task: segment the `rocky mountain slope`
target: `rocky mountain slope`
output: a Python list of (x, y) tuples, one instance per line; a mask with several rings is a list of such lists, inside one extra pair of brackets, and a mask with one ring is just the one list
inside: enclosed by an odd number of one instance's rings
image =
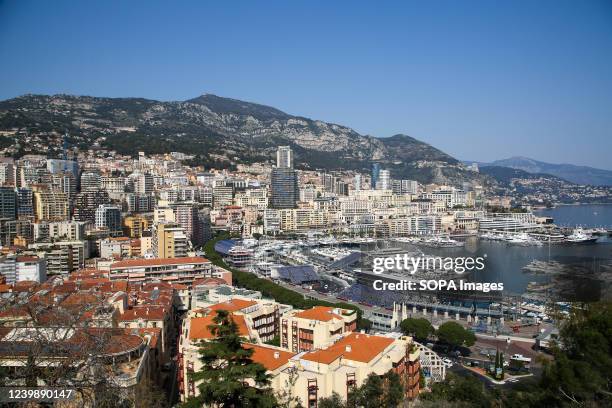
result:
[(490, 165), (508, 167), (525, 171), (529, 173), (546, 173), (566, 180), (578, 184), (612, 186), (612, 171), (594, 168), (586, 166), (580, 166), (569, 164), (553, 164), (539, 161), (524, 157), (514, 157), (495, 161)]
[(366, 171), (373, 161), (380, 162), (382, 167), (390, 169), (393, 177), (413, 178), (423, 182), (452, 183), (477, 179), (486, 183), (487, 177), (468, 171), (462, 163), (434, 147), (405, 135), (380, 138), (360, 134), (348, 127), (288, 114), (272, 107), (207, 94), (185, 101), (165, 102), (139, 98), (109, 98), (63, 95), (28, 95), (0, 102), (0, 149), (3, 154), (17, 156), (29, 153), (43, 153), (53, 156), (60, 155), (63, 133), (68, 132), (68, 144), (82, 148), (101, 147), (132, 155), (139, 151), (154, 153), (178, 151), (196, 155), (196, 163), (209, 164), (261, 161), (272, 160), (277, 146), (287, 144), (294, 147), (297, 167), (317, 169), (360, 169)]

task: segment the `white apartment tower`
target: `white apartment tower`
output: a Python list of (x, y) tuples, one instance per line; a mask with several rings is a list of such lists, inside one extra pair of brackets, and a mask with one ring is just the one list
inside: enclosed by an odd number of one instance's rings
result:
[(391, 189), (392, 185), (391, 182), (390, 171), (388, 170), (380, 170), (379, 174), (379, 178), (377, 182), (377, 189), (382, 190), (387, 190)]
[(277, 168), (293, 168), (293, 153), (290, 146), (279, 146), (277, 150)]

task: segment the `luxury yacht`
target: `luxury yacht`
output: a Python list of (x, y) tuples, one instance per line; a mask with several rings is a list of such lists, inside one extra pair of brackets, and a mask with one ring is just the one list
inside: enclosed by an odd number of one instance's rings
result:
[(566, 242), (570, 243), (579, 244), (586, 244), (595, 243), (598, 238), (586, 233), (582, 228), (578, 228), (573, 231), (573, 233), (566, 238)]

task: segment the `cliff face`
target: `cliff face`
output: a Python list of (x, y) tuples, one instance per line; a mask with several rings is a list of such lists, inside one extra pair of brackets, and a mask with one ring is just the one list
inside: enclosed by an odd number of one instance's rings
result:
[(68, 131), (70, 144), (82, 148), (99, 145), (126, 154), (134, 154), (138, 151), (157, 153), (176, 151), (194, 154), (203, 160), (214, 156), (216, 161), (247, 162), (272, 159), (277, 145), (290, 145), (295, 149), (296, 166), (306, 168), (367, 170), (374, 160), (391, 170), (393, 177), (413, 178), (422, 182), (455, 183), (484, 177), (466, 170), (465, 166), (450, 156), (427, 144), (405, 135), (380, 138), (360, 134), (348, 127), (291, 115), (271, 107), (207, 94), (187, 101), (166, 102), (137, 98), (109, 98), (63, 95), (28, 95), (0, 102), (0, 147), (5, 155), (17, 156), (28, 153), (43, 153), (57, 156), (62, 149), (62, 135)]

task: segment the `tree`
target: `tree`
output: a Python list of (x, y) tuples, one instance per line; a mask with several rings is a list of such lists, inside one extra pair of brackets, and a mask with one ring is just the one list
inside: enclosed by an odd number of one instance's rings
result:
[(384, 406), (389, 408), (396, 407), (400, 405), (404, 398), (404, 387), (401, 382), (400, 376), (396, 372), (390, 371), (383, 376), (383, 380), (385, 385), (385, 389), (383, 398)]
[[(253, 350), (243, 347), (243, 340), (239, 333), (238, 327), (228, 312), (224, 310), (219, 310), (213, 320), (214, 324), (209, 326), (213, 339), (202, 343), (199, 351), (202, 368), (191, 376), (194, 381), (202, 381), (198, 386), (200, 393), (197, 397), (191, 398), (185, 405), (190, 407), (209, 405), (227, 408), (252, 407), (271, 407), (276, 406), (276, 400), (269, 387), (270, 379), (264, 367), (252, 360)], [(249, 385), (254, 382), (254, 386)]]
[(355, 391), (357, 405), (366, 408), (373, 408), (382, 406), (384, 391), (383, 381), (381, 377), (373, 373), (371, 373), (360, 388)]
[(419, 341), (424, 341), (431, 335), (435, 332), (434, 328), (428, 320), (424, 318), (407, 318), (400, 323), (400, 328), (404, 334), (412, 336)]
[(557, 405), (566, 404), (600, 406), (612, 406), (612, 302), (600, 302), (573, 308), (570, 318), (561, 324), (560, 331), (560, 342), (552, 348), (555, 360), (546, 364), (542, 379), (541, 386), (546, 389)]
[(483, 383), (470, 376), (465, 377), (456, 375), (452, 373), (448, 373), (445, 381), (432, 384), (430, 393), (425, 393), (420, 396), (422, 400), (435, 402), (435, 406), (442, 406), (441, 402), (448, 402), (464, 404), (458, 406), (481, 407), (489, 407), (491, 398), (485, 389)]
[(339, 394), (335, 392), (333, 392), (331, 396), (326, 398), (320, 398), (318, 401), (318, 408), (345, 408), (346, 406)]
[(436, 333), (440, 341), (447, 344), (453, 348), (461, 346), (472, 346), (476, 340), (474, 333), (455, 322), (446, 322), (440, 326)]

